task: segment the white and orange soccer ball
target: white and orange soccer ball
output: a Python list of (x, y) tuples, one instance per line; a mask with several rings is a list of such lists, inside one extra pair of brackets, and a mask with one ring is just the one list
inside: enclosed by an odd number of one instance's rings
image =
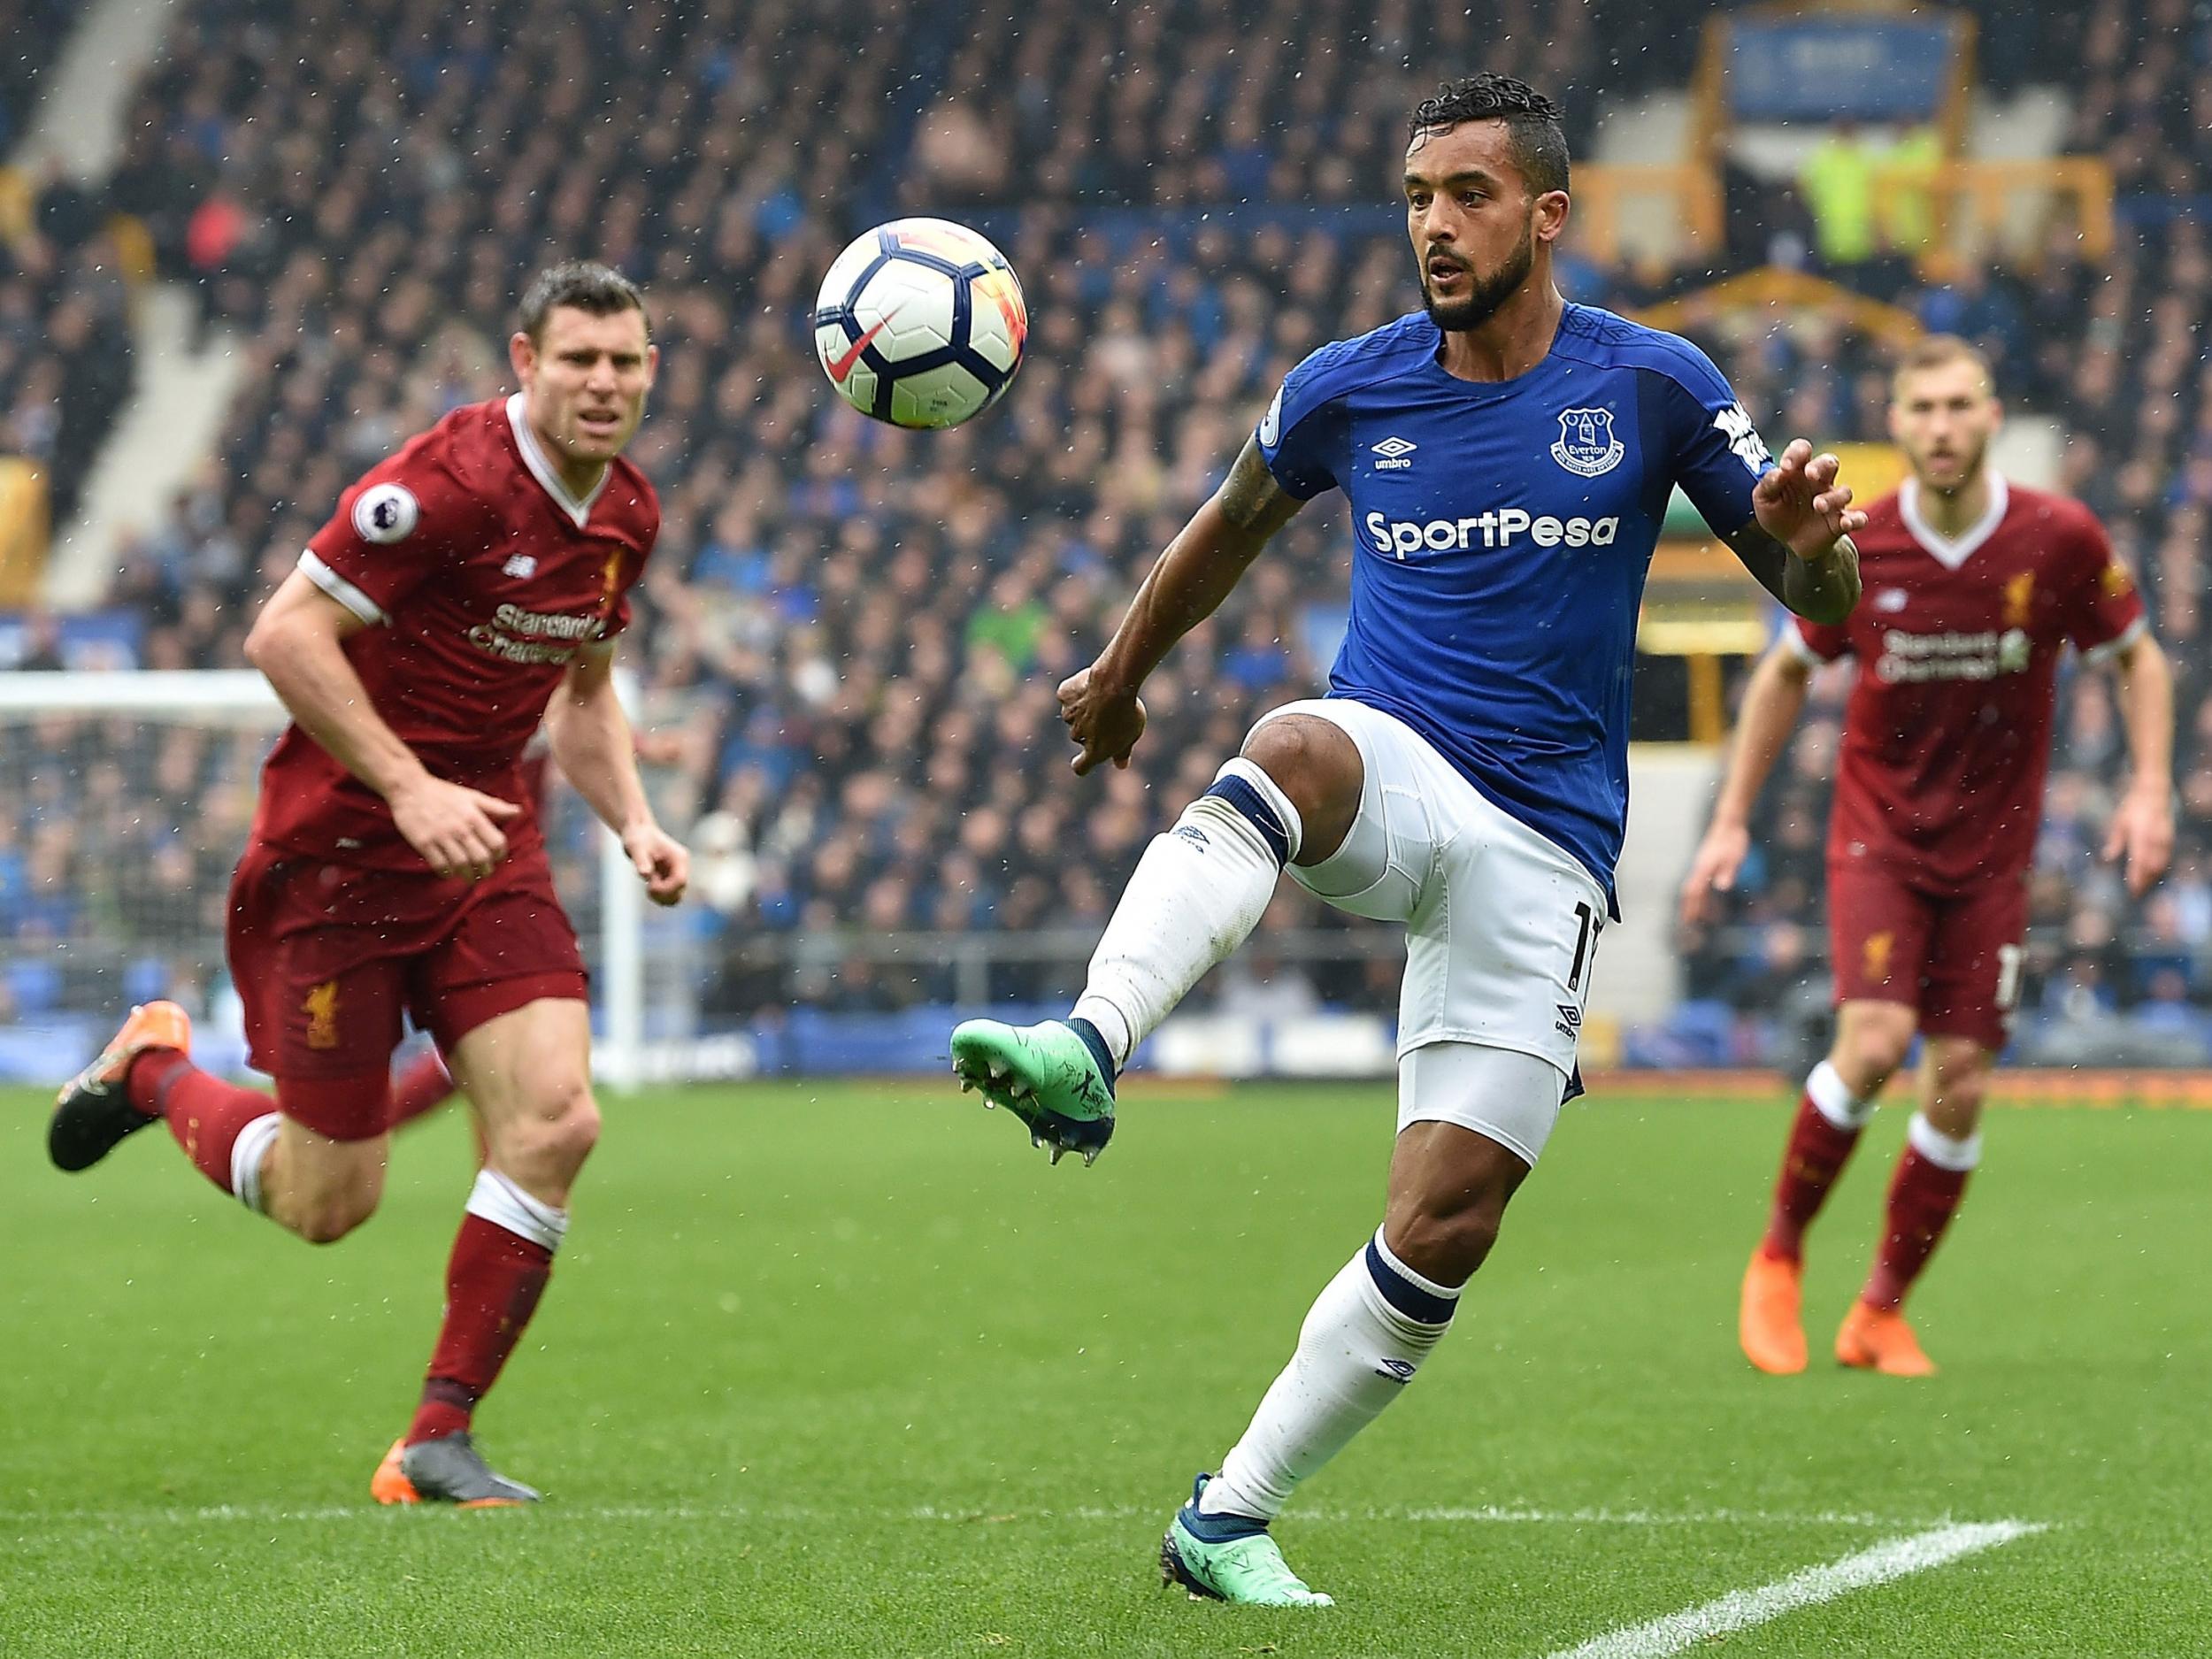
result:
[(887, 222), (854, 240), (831, 265), (821, 288), (813, 318), (818, 358), (838, 394), (865, 415), (904, 427), (933, 429), (957, 426), (984, 411), (1006, 390), (1020, 364), (1028, 325), (1021, 287), (1008, 262), (986, 238), (962, 225), (927, 217)]

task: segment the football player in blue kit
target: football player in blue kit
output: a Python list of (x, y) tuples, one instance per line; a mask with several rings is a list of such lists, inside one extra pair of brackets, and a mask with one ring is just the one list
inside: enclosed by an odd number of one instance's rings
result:
[(1835, 458), (1793, 442), (1776, 462), (1712, 362), (1686, 341), (1562, 298), (1553, 281), (1553, 250), (1570, 215), (1568, 156), (1555, 104), (1517, 80), (1480, 74), (1422, 104), (1412, 118), (1402, 194), (1425, 307), (1364, 336), (1322, 347), (1291, 373), (1224, 482), (1159, 558), (1104, 651), (1058, 690), (1079, 772), (1126, 762), (1146, 724), (1139, 688), (1177, 640), (1219, 606), (1275, 531), (1325, 489), (1347, 493), (1354, 531), (1348, 626), (1325, 697), (1272, 710), (1133, 873), (1069, 1018), (1029, 1027), (971, 1020), (952, 1034), (955, 1071), (1054, 1150), (1094, 1157), (1110, 1135), (1117, 1070), (1184, 995), (1255, 927), (1282, 872), (1341, 910), (1404, 925), (1409, 945), (1399, 1018), (1399, 1120), (1383, 1223), (1319, 1294), (1290, 1359), (1216, 1475), (1202, 1475), (1163, 1541), (1163, 1571), (1197, 1596), (1260, 1604), (1326, 1604), (1286, 1565), (1268, 1528), (1294, 1490), (1380, 1412), (1438, 1343), (1575, 1082), (1575, 1050), (1626, 817), (1631, 677), (1640, 597), (1670, 494), (1678, 484), (1758, 580), (1794, 613), (1824, 622), (1847, 615), (1859, 594), (1853, 510)]

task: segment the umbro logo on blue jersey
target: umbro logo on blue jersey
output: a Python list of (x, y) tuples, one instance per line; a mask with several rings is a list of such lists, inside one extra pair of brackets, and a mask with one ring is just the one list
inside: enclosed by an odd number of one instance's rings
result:
[(1375, 464), (1376, 471), (1409, 469), (1411, 465), (1410, 457), (1418, 446), (1409, 441), (1394, 435), (1371, 446), (1371, 452), (1379, 457)]

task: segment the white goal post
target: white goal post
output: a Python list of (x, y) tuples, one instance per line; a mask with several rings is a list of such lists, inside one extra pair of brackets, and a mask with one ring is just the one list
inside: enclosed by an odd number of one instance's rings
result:
[[(0, 856), (15, 847), (35, 865), (41, 813), (70, 812), (72, 798), (92, 791), (103, 823), (114, 814), (119, 771), (126, 818), (134, 790), (153, 798), (175, 786), (146, 756), (161, 746), (144, 738), (179, 727), (221, 736), (228, 749), (211, 743), (202, 753), (226, 792), (253, 788), (256, 779), (230, 775), (257, 761), (287, 719), (267, 680), (252, 671), (127, 671), (0, 672), (0, 787), (15, 798), (0, 803)], [(111, 986), (98, 964), (107, 955), (125, 963), (134, 951), (190, 958), (210, 978), (220, 968), (221, 936), (205, 925), (206, 894), (198, 895), (201, 920), (128, 917), (129, 874), (95, 835), (86, 845), (65, 816), (70, 846), (61, 849), (83, 891), (57, 895), (34, 926), (0, 933), (0, 966), (14, 983), (39, 987), (27, 1010), (15, 995), (0, 1003), (0, 1025), (37, 1015), (83, 1015), (97, 1023), (118, 1013), (130, 979)], [(596, 864), (595, 1070), (617, 1087), (638, 1081), (646, 1065), (643, 889), (614, 834), (600, 827)], [(202, 871), (235, 859), (244, 848), (233, 823), (221, 832), (237, 844), (193, 846)], [(217, 832), (207, 823), (174, 824), (177, 839), (204, 843)], [(618, 687), (626, 705), (635, 708), (634, 677), (618, 670)], [(95, 964), (82, 980), (65, 971), (88, 962)], [(48, 830), (43, 837), (50, 855), (58, 838)]]

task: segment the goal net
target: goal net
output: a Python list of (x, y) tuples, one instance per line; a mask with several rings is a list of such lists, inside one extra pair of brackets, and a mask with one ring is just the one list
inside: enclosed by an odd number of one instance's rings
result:
[[(261, 764), (287, 718), (264, 678), (250, 672), (0, 672), (0, 1079), (54, 1083), (97, 1049), (130, 1003), (171, 996), (194, 1014), (203, 1063), (227, 1071), (243, 1067), (240, 1007), (223, 961), (227, 881), (251, 826)], [(544, 824), (561, 895), (577, 926), (592, 972), (598, 1066), (611, 1082), (692, 1069), (680, 1052), (693, 985), (681, 926), (648, 917), (640, 886), (618, 846), (564, 783), (554, 782)]]

